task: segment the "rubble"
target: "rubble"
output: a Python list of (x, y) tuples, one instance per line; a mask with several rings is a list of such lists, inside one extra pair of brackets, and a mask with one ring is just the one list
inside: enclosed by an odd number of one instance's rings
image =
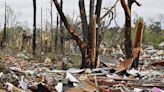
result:
[[(113, 49), (114, 53), (114, 55), (111, 51), (111, 55), (113, 58), (108, 59), (112, 61), (107, 60), (102, 62), (100, 68), (93, 69), (87, 68), (89, 69), (84, 69), (70, 68), (66, 70), (60, 70), (55, 67), (51, 69), (51, 66), (57, 66), (52, 63), (51, 59), (47, 57), (44, 62), (40, 62), (32, 60), (30, 61), (26, 60), (22, 58), (21, 59), (10, 55), (6, 56), (0, 63), (1, 64), (0, 71), (0, 92), (8, 92), (6, 91), (15, 92), (85, 92), (140, 92), (150, 92), (148, 91), (157, 92), (163, 92), (164, 88), (164, 60), (164, 51), (162, 50), (155, 49), (151, 46), (147, 46), (143, 49), (143, 53), (140, 55), (139, 62), (139, 66), (137, 69), (131, 68), (131, 63), (132, 65), (133, 58), (126, 60), (124, 60), (124, 55), (122, 55), (122, 51), (121, 51), (119, 46), (118, 45), (118, 49)], [(105, 58), (109, 57), (104, 54), (104, 58)], [(119, 57), (121, 58), (116, 58)], [(114, 60), (112, 59), (115, 58)]]
[(164, 42), (162, 42), (158, 45), (161, 47), (164, 47)]

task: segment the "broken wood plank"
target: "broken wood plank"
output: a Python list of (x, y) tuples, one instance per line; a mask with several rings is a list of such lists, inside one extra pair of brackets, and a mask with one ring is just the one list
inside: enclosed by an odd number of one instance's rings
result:
[[(103, 77), (97, 76), (97, 80), (107, 80), (105, 81), (112, 79), (112, 80), (121, 81), (138, 81), (135, 79), (131, 78), (127, 78), (115, 77), (109, 77), (111, 78), (107, 77)], [(93, 76), (89, 76), (90, 81), (91, 80), (94, 80)]]
[(164, 60), (160, 61), (154, 62), (150, 65), (157, 66), (164, 66)]

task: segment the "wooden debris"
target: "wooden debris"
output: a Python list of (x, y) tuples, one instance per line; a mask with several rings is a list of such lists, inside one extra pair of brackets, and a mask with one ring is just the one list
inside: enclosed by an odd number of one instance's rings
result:
[(6, 90), (2, 89), (0, 89), (0, 92), (8, 92)]
[(119, 64), (117, 72), (119, 72), (130, 69), (133, 62), (133, 58), (131, 58), (129, 59), (124, 61)]
[(97, 86), (92, 82), (88, 80), (84, 80), (86, 81), (81, 81), (80, 86), (73, 88), (71, 88), (65, 92), (106, 92), (105, 89), (99, 87), (95, 87)]
[(164, 60), (160, 61), (158, 61), (151, 64), (151, 65), (156, 66), (164, 66)]

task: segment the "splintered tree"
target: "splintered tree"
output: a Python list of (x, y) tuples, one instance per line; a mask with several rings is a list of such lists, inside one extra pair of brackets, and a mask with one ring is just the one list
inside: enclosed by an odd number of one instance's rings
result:
[[(86, 12), (85, 8), (85, 4), (84, 0), (79, 0), (79, 5), (80, 15), (82, 23), (83, 39), (83, 40), (87, 45), (87, 46), (82, 52), (81, 50), (82, 58), (82, 68), (89, 67), (95, 67), (97, 66), (98, 56), (98, 51), (100, 43), (99, 39), (100, 33), (99, 35), (100, 22), (100, 18), (101, 8), (102, 0), (97, 0), (96, 7), (96, 8), (95, 10), (94, 8), (94, 4), (95, 0), (90, 0), (89, 18), (89, 23), (87, 20)], [(98, 28), (96, 28), (96, 23), (98, 24)], [(95, 12), (94, 14), (94, 9), (95, 11)]]
[[(88, 18), (87, 17), (85, 8), (85, 4), (84, 0), (79, 0), (79, 6), (81, 22), (83, 36), (83, 40), (80, 39), (78, 35), (72, 27), (68, 22), (66, 18), (64, 13), (63, 13), (62, 9), (57, 0), (53, 0), (57, 10), (67, 30), (71, 35), (72, 37), (76, 42), (80, 49), (81, 54), (82, 58), (82, 64), (81, 68), (95, 68), (97, 67), (99, 63), (98, 62), (99, 46), (102, 39), (103, 38), (101, 34), (100, 34), (104, 28), (101, 25), (101, 20), (106, 17), (106, 16), (112, 12), (112, 9), (116, 6), (116, 2), (115, 5), (106, 13), (105, 14), (102, 18), (100, 18), (101, 10), (102, 0), (90, 0), (89, 14), (89, 18)], [(96, 4), (96, 6), (94, 2), (97, 1)], [(88, 19), (89, 19), (89, 21), (87, 20)]]
[(35, 54), (36, 54), (35, 49), (36, 51), (36, 0), (33, 0), (33, 35), (32, 44), (33, 42), (32, 47), (32, 51), (33, 49), (32, 53)]
[(128, 2), (128, 3), (127, 5), (125, 0), (121, 0), (121, 4), (124, 10), (125, 14), (125, 26), (124, 30), (125, 40), (125, 44), (124, 42), (125, 48), (126, 58), (130, 58), (133, 57), (132, 52), (132, 48), (131, 33), (131, 8), (133, 3), (135, 3), (139, 6), (141, 6), (141, 4), (140, 4), (135, 0), (127, 0)]

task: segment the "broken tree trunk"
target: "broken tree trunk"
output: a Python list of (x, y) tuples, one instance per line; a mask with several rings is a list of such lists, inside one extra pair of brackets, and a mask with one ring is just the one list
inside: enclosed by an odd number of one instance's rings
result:
[(51, 25), (50, 23), (51, 29), (50, 27), (51, 33), (51, 39), (50, 44), (51, 52), (53, 52), (53, 39), (54, 41), (53, 36), (54, 36), (53, 27), (53, 12), (52, 8), (53, 2), (52, 1), (50, 2), (51, 6), (50, 4), (51, 8), (50, 14), (51, 18)]
[[(86, 15), (84, 4), (84, 0), (79, 0), (79, 5), (80, 11), (82, 22), (83, 23), (82, 26), (83, 32), (84, 34), (84, 41), (81, 40), (72, 27), (71, 27), (66, 18), (57, 0), (53, 0), (58, 12), (59, 13), (62, 20), (66, 28), (70, 34), (71, 34), (73, 39), (75, 40), (79, 47), (81, 52), (82, 58), (82, 64), (81, 68), (95, 68), (96, 66), (95, 62), (97, 61), (97, 56), (99, 56), (95, 54), (97, 53), (96, 51), (97, 47), (96, 46), (97, 41), (96, 38), (96, 17), (95, 20), (94, 27), (93, 27), (92, 27), (93, 19), (90, 19), (91, 26), (91, 27), (95, 29), (94, 30), (89, 30), (88, 25), (90, 25), (90, 24), (87, 24), (87, 20)], [(94, 39), (92, 42), (92, 38), (85, 38), (86, 37), (90, 35), (93, 35), (94, 33), (93, 39)], [(92, 13), (90, 17), (94, 18), (93, 17), (93, 13)], [(91, 5), (93, 9), (94, 5), (93, 4)], [(90, 10), (93, 12), (95, 10)], [(89, 32), (88, 34), (84, 32)], [(90, 45), (87, 44), (92, 44)], [(92, 48), (93, 45), (93, 49)], [(92, 56), (92, 60), (91, 58)], [(93, 60), (93, 64), (92, 62)], [(93, 31), (93, 34), (92, 32)], [(93, 41), (93, 44), (92, 43)]]
[[(95, 0), (90, 0), (90, 4), (89, 13), (89, 31), (88, 38), (89, 44), (88, 42), (89, 46), (93, 46), (92, 45), (92, 29), (93, 31), (92, 26), (93, 22), (94, 8), (94, 4)], [(91, 47), (91, 48), (92, 48), (93, 47)]]
[[(71, 35), (72, 37), (76, 42), (80, 49), (82, 56), (82, 63), (85, 62), (87, 61), (85, 60), (87, 60), (85, 56), (85, 52), (86, 50), (85, 49), (87, 48), (87, 44), (82, 41), (81, 40), (78, 36), (77, 34), (68, 22), (59, 4), (57, 0), (53, 0), (57, 10), (61, 18), (61, 19), (63, 22), (67, 30)], [(83, 66), (82, 68), (84, 68)]]
[(95, 61), (96, 68), (98, 68), (100, 64), (100, 60), (98, 60), (99, 51), (99, 47), (101, 42), (101, 36), (100, 38), (101, 31), (100, 33), (101, 29), (100, 16), (101, 12), (102, 0), (97, 0), (96, 7), (95, 14), (97, 18), (96, 17), (96, 22), (98, 26), (96, 29), (96, 63)]
[(142, 41), (142, 36), (144, 25), (142, 21), (139, 21), (136, 28), (136, 31), (133, 44), (133, 48), (132, 53), (133, 57), (126, 60), (120, 63), (119, 67), (118, 68), (118, 72), (119, 72), (130, 69), (131, 68), (136, 68), (134, 69), (138, 68), (139, 62), (139, 58), (141, 47), (140, 48)]
[[(63, 23), (61, 17), (60, 18), (60, 50), (61, 54), (64, 54), (64, 32)], [(63, 0), (61, 0), (60, 3), (61, 10), (63, 10)]]
[(58, 36), (59, 24), (59, 17), (57, 13), (57, 18), (56, 25), (58, 26), (56, 26), (55, 39), (55, 52), (57, 52), (58, 42)]
[(143, 31), (144, 25), (142, 21), (139, 21), (137, 24), (135, 35), (133, 42), (133, 51), (132, 52), (134, 60), (133, 61), (132, 68), (138, 68), (139, 63), (139, 59), (141, 47), (142, 41)]
[(83, 36), (84, 42), (88, 44), (88, 33), (89, 35), (88, 30), (88, 26), (86, 12), (84, 2), (84, 0), (79, 0), (79, 3), (80, 15), (82, 23)]
[(131, 8), (133, 3), (135, 3), (139, 6), (140, 6), (142, 5), (135, 0), (128, 0), (128, 4), (126, 4), (125, 0), (121, 0), (121, 4), (124, 10), (125, 14), (125, 28), (124, 29), (125, 33), (124, 31), (125, 39), (125, 43), (124, 41), (125, 47), (125, 51), (127, 60), (128, 58), (132, 58), (132, 48), (131, 33)]
[(135, 48), (140, 47), (142, 43), (143, 31), (144, 25), (142, 21), (139, 21), (137, 24), (135, 35), (133, 42), (133, 48)]
[(95, 65), (96, 63), (95, 64), (96, 60), (96, 16), (93, 17), (92, 28), (92, 46), (91, 57), (92, 65)]
[(121, 0), (121, 4), (124, 10), (125, 14), (125, 26), (124, 30), (125, 40), (124, 44), (125, 48), (126, 57), (127, 59), (132, 57), (132, 49), (131, 34), (131, 11), (125, 1), (126, 0)]
[(36, 46), (36, 0), (33, 0), (33, 39), (32, 43), (33, 41), (32, 50), (33, 50), (32, 53), (35, 54), (37, 53), (35, 52)]

